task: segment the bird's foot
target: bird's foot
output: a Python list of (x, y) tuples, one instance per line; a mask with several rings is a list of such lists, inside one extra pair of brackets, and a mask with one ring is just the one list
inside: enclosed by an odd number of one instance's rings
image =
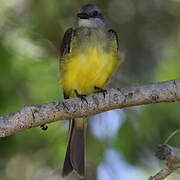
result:
[(69, 110), (69, 109), (65, 103), (66, 102), (62, 102), (63, 108), (67, 110), (68, 112)]
[(107, 95), (107, 90), (102, 88), (100, 88), (96, 86), (94, 86), (94, 89), (101, 93), (103, 93), (104, 99), (105, 97), (106, 93)]
[(88, 102), (85, 97), (88, 95), (83, 94), (79, 94), (77, 90), (75, 89), (74, 91), (77, 97), (81, 99), (82, 103), (84, 100), (88, 105)]
[(40, 128), (44, 131), (46, 131), (48, 128), (49, 127), (45, 124), (41, 125)]

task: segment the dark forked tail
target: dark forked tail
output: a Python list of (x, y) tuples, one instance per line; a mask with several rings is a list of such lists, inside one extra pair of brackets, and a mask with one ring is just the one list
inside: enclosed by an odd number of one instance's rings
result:
[(75, 122), (79, 120), (71, 119), (73, 120), (70, 120), (69, 128), (68, 143), (65, 158), (62, 171), (62, 175), (63, 177), (66, 176), (74, 170), (75, 170), (78, 175), (83, 178), (85, 173), (85, 134), (85, 130), (86, 128), (83, 122), (82, 126), (77, 126)]

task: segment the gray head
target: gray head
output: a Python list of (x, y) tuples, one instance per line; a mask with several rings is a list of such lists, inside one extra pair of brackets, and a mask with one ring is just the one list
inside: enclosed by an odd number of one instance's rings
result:
[(103, 28), (104, 28), (105, 24), (104, 22), (104, 18), (100, 8), (99, 9), (96, 5), (88, 4), (84, 6), (79, 10), (79, 11), (77, 15), (78, 19), (78, 25), (82, 27)]

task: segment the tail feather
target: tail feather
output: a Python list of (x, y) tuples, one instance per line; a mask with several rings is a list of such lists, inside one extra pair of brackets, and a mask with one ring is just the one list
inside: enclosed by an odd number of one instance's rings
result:
[(66, 154), (62, 171), (62, 175), (63, 177), (67, 175), (74, 170), (75, 170), (80, 177), (84, 177), (85, 165), (84, 153), (85, 149), (85, 126), (80, 128), (75, 126), (75, 120), (73, 119), (74, 120), (70, 120), (69, 133), (68, 144)]
[(62, 171), (62, 177), (66, 176), (73, 171), (73, 168), (71, 164), (70, 155), (70, 151), (71, 147), (70, 142), (71, 144), (72, 131), (74, 127), (74, 120), (70, 120), (69, 123), (69, 130), (68, 139), (68, 143), (65, 157)]
[(85, 165), (84, 158), (84, 142), (85, 144), (84, 139), (85, 139), (84, 136), (85, 136), (84, 133), (84, 128), (74, 128), (72, 135), (71, 148), (70, 155), (71, 163), (73, 168), (79, 175), (83, 177), (84, 175), (84, 163)]

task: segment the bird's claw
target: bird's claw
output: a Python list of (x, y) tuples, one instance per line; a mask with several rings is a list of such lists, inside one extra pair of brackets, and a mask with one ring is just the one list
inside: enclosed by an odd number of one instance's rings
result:
[(49, 127), (45, 124), (41, 125), (40, 128), (44, 131), (46, 131), (48, 128)]
[(77, 90), (75, 89), (74, 91), (77, 97), (81, 99), (82, 103), (84, 100), (88, 105), (88, 102), (86, 98), (87, 95), (83, 94), (79, 94)]
[(98, 88), (100, 87), (95, 86), (94, 89), (101, 93), (103, 93), (104, 99), (105, 97), (106, 93), (107, 95), (107, 90), (102, 88)]

